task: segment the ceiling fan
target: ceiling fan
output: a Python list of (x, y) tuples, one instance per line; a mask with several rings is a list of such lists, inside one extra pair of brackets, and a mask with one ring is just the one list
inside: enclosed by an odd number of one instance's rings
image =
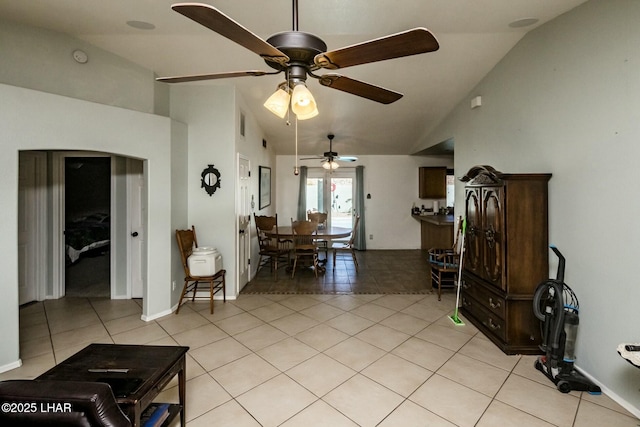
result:
[(319, 156), (302, 158), (299, 160), (322, 159), (322, 164), (323, 168), (331, 170), (337, 169), (340, 165), (335, 161), (354, 162), (359, 158), (352, 156), (339, 156), (338, 153), (332, 150), (332, 142), (335, 137), (335, 134), (328, 134), (327, 137), (329, 140), (329, 151), (323, 153), (323, 156)]
[[(312, 102), (315, 109), (315, 102), (306, 88), (306, 81), (308, 76), (315, 78), (324, 86), (342, 91), (384, 104), (389, 104), (401, 98), (403, 94), (335, 73), (319, 75), (313, 73), (321, 68), (332, 70), (439, 50), (439, 44), (431, 32), (424, 28), (417, 28), (371, 40), (335, 50), (328, 51), (325, 42), (313, 34), (298, 31), (298, 0), (293, 0), (293, 30), (274, 34), (265, 41), (209, 4), (193, 3), (178, 3), (171, 6), (173, 10), (254, 52), (262, 57), (266, 64), (277, 71), (253, 70), (157, 78), (161, 82), (176, 83), (249, 76), (261, 76), (285, 73), (285, 80), (278, 88), (291, 96), (291, 108), (300, 120), (316, 115), (303, 108)], [(311, 98), (302, 98), (300, 105), (296, 104), (296, 93), (305, 90)], [(284, 112), (271, 110), (282, 118), (288, 109), (287, 99)]]

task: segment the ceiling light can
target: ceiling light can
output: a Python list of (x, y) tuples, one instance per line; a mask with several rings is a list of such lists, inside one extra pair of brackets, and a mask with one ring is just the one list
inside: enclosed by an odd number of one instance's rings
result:
[(524, 18), (516, 20), (510, 23), (509, 22), (509, 27), (514, 28), (521, 28), (529, 26), (536, 24), (539, 20), (538, 18), (534, 18), (528, 17), (530, 18)]
[(155, 29), (155, 25), (151, 23), (144, 21), (134, 20), (130, 20), (126, 22), (127, 25), (133, 28), (144, 30), (151, 30)]

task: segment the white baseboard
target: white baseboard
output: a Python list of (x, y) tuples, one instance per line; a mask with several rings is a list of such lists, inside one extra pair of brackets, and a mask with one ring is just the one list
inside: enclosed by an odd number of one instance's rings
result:
[(142, 315), (140, 319), (146, 322), (152, 321), (170, 314), (174, 311), (175, 307), (172, 308), (158, 313), (156, 313), (148, 316)]
[[(178, 304), (173, 305), (170, 309), (151, 315), (147, 316), (141, 316), (141, 319), (146, 322), (152, 321), (165, 316), (171, 314), (175, 312), (178, 306)], [(214, 300), (218, 300), (219, 301), (223, 300), (223, 296), (214, 296)], [(226, 299), (229, 300), (235, 300), (237, 296), (227, 296)]]
[(574, 368), (594, 383), (600, 387), (603, 393), (625, 409), (630, 413), (636, 417), (640, 419), (640, 409), (636, 407), (618, 395), (614, 392), (603, 385), (587, 372), (577, 367)]
[(1, 373), (18, 368), (22, 366), (22, 362), (20, 358), (16, 361), (2, 366), (0, 366), (0, 373)]

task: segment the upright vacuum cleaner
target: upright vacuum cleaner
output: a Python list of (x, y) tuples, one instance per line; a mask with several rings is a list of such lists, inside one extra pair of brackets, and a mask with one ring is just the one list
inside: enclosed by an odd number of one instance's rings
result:
[(582, 374), (574, 369), (575, 355), (575, 345), (579, 321), (579, 305), (575, 294), (564, 282), (565, 258), (555, 246), (550, 247), (558, 257), (559, 261), (556, 280), (548, 279), (537, 286), (533, 299), (533, 308), (535, 316), (542, 321), (542, 329), (543, 341), (540, 347), (545, 354), (536, 360), (535, 367), (547, 376), (557, 387), (560, 392), (567, 393), (573, 390), (580, 391), (586, 391), (592, 394), (601, 394), (601, 389)]

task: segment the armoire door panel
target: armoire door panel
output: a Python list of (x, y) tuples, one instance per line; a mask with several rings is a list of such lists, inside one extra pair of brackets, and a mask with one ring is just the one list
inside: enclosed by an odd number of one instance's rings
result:
[(478, 275), (482, 275), (481, 252), (481, 248), (483, 244), (481, 217), (480, 192), (480, 188), (467, 188), (466, 193), (466, 238), (464, 259), (465, 269)]
[(503, 204), (503, 187), (487, 187), (482, 189), (482, 228), (484, 236), (484, 245), (482, 249), (484, 270), (483, 277), (499, 288), (505, 290), (504, 271), (504, 213), (502, 208)]

